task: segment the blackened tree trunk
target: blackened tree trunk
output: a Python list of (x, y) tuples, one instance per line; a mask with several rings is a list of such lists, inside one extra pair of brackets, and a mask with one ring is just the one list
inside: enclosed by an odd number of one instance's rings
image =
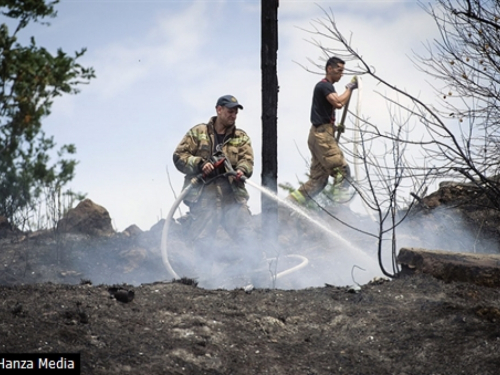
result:
[[(275, 193), (277, 192), (277, 113), (278, 91), (277, 66), (278, 32), (278, 24), (277, 17), (279, 0), (261, 0), (261, 59), (262, 83), (262, 185)], [(263, 231), (268, 240), (276, 239), (278, 217), (277, 212), (278, 205), (276, 201), (262, 194), (261, 199), (262, 225)]]

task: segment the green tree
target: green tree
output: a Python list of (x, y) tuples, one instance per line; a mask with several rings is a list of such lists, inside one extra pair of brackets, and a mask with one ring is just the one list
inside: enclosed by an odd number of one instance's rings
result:
[(12, 19), (17, 26), (11, 33), (6, 23), (0, 24), (0, 214), (11, 220), (21, 211), (33, 204), (47, 186), (62, 187), (74, 178), (76, 160), (67, 157), (76, 153), (76, 148), (73, 144), (61, 146), (57, 152), (58, 161), (52, 163), (51, 156), (56, 145), (53, 138), (46, 135), (42, 128), (42, 120), (49, 115), (54, 98), (63, 94), (76, 94), (78, 85), (87, 83), (95, 77), (93, 68), (85, 68), (76, 62), (85, 53), (85, 49), (75, 53), (74, 57), (69, 56), (60, 49), (54, 54), (37, 45), (33, 36), (28, 45), (22, 45), (17, 41), (19, 33), (31, 22), (39, 22), (45, 18), (57, 16), (53, 6), (59, 1), (31, 0), (0, 0), (0, 11), (4, 17)]

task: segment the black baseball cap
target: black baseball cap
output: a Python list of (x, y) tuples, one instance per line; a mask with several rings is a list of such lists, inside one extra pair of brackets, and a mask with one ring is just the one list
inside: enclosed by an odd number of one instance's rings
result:
[(219, 106), (224, 106), (230, 108), (239, 107), (237, 108), (243, 109), (242, 105), (238, 103), (237, 99), (234, 96), (230, 95), (226, 95), (221, 97), (217, 100), (216, 107)]

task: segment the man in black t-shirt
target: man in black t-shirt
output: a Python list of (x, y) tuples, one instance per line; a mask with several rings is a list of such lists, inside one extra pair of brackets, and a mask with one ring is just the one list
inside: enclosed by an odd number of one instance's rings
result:
[(338, 130), (335, 124), (335, 110), (344, 107), (349, 100), (353, 91), (358, 87), (356, 79), (347, 84), (345, 92), (340, 95), (336, 92), (333, 84), (339, 81), (343, 74), (345, 62), (337, 57), (331, 57), (325, 65), (326, 75), (321, 81), (317, 83), (314, 89), (311, 110), (311, 126), (308, 139), (308, 145), (312, 156), (308, 181), (288, 196), (300, 204), (304, 204), (323, 190), (327, 185), (329, 176), (334, 177), (336, 184), (340, 183), (347, 173), (348, 167), (343, 154), (338, 145), (335, 135)]

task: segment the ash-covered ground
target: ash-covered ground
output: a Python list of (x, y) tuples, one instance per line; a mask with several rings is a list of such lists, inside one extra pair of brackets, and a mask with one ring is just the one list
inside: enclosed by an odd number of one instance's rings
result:
[[(11, 233), (0, 240), (0, 344), (2, 353), (81, 353), (81, 374), (317, 374), (497, 374), (500, 367), (500, 290), (457, 281), (445, 283), (429, 275), (418, 275), (391, 279), (383, 277), (376, 261), (377, 241), (369, 236), (358, 236), (332, 218), (316, 216), (355, 247), (349, 255), (348, 245), (332, 236), (305, 230), (308, 221), (288, 219), (278, 245), (268, 257), (281, 260), (270, 271), (275, 276), (295, 265), (294, 253), (308, 259), (308, 264), (296, 272), (271, 280), (268, 287), (246, 291), (222, 278), (219, 283), (227, 289), (218, 289), (217, 285), (206, 286), (199, 280), (184, 278), (173, 282), (162, 261), (160, 245), (162, 222), (149, 230), (97, 236), (72, 233), (58, 234), (50, 231), (35, 233)], [(449, 251), (498, 252), (498, 211), (482, 209), (473, 210), (447, 204), (419, 210), (401, 230), (401, 245), (432, 249), (439, 239)], [(173, 266), (180, 272), (188, 255), (172, 234), (169, 250)], [(371, 230), (369, 221), (348, 211), (343, 219), (356, 219), (358, 226)], [(464, 242), (465, 231), (470, 234)]]

